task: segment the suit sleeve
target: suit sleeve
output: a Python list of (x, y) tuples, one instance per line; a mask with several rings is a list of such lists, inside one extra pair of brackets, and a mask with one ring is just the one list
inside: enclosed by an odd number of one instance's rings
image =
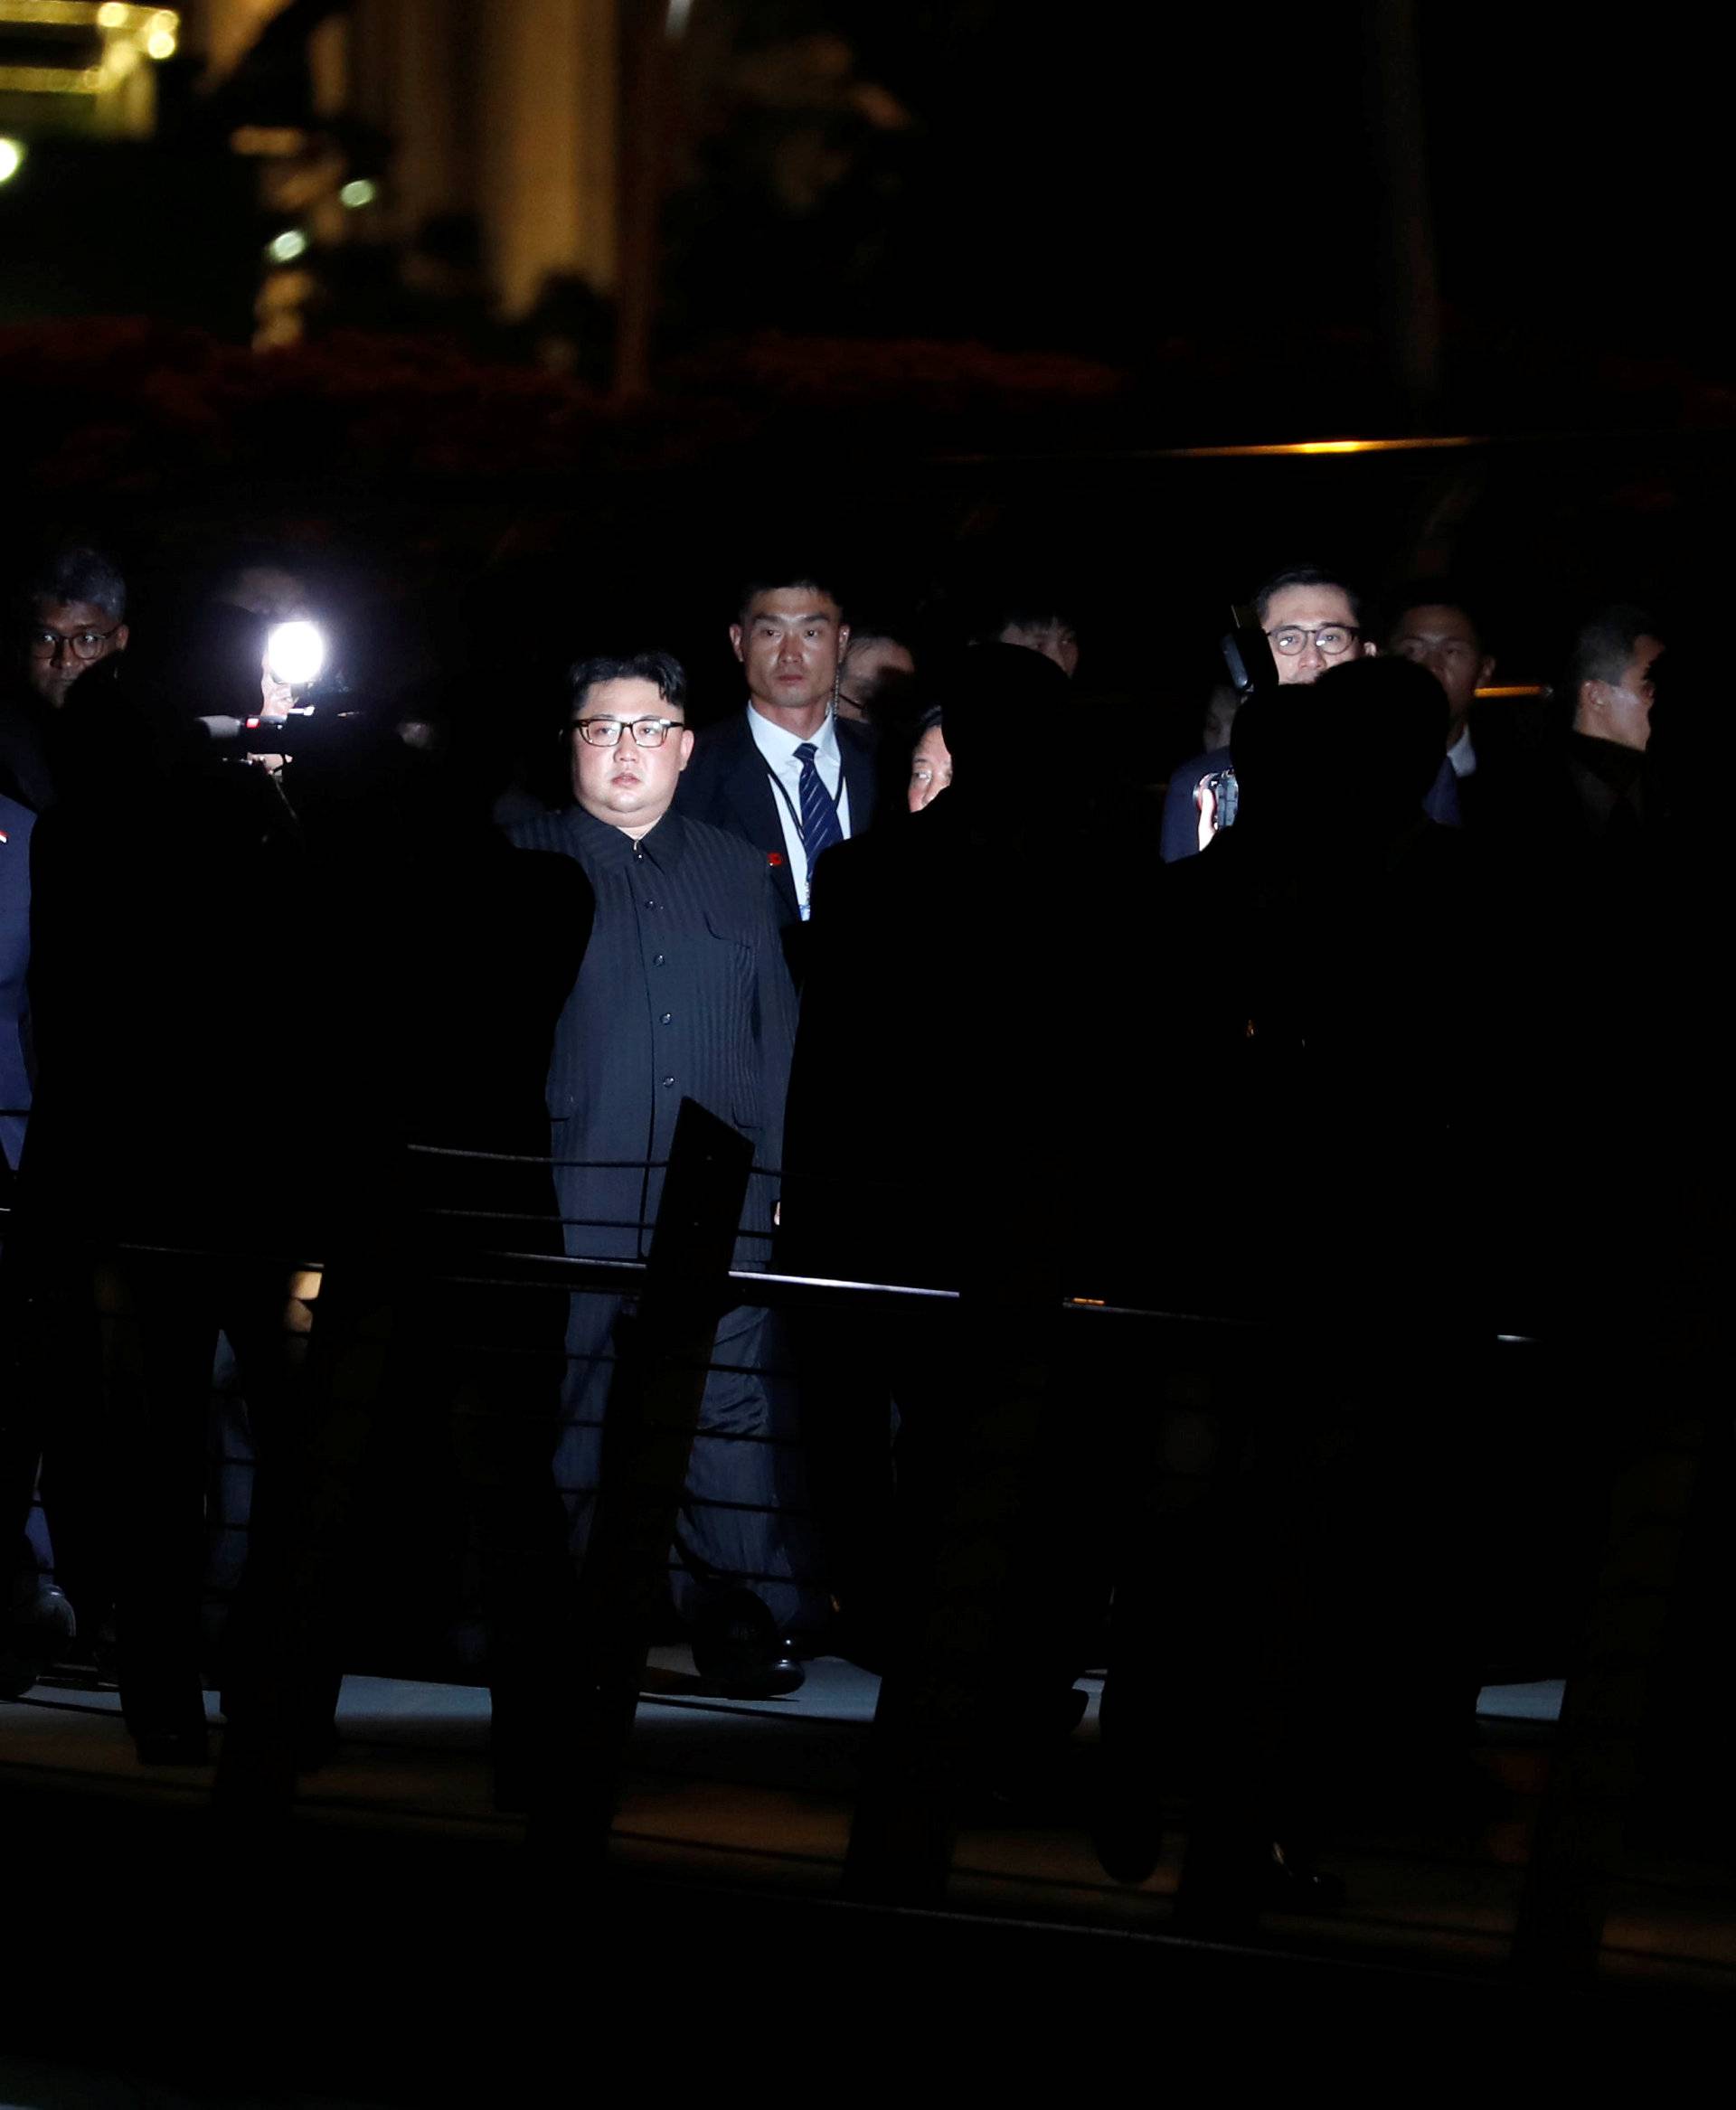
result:
[(766, 1127), (762, 1144), (763, 1163), (781, 1169), (786, 1102), (795, 1039), (797, 1010), (795, 991), (783, 947), (783, 919), (769, 873), (761, 876), (754, 943), (757, 978), (755, 1030), (765, 1083)]

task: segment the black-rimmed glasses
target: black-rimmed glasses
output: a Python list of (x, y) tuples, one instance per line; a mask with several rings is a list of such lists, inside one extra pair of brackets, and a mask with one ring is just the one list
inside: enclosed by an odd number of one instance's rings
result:
[(684, 721), (649, 717), (627, 721), (608, 717), (591, 717), (572, 721), (573, 729), (587, 744), (601, 748), (618, 747), (623, 731), (630, 731), (634, 743), (642, 748), (656, 748), (663, 745), (669, 732), (684, 729)]

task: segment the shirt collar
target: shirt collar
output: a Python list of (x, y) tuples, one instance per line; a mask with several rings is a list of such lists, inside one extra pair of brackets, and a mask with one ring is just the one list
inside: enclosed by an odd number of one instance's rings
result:
[(835, 719), (830, 708), (820, 730), (811, 736), (798, 736), (788, 731), (750, 704), (746, 711), (750, 734), (760, 753), (771, 763), (793, 759), (798, 747), (810, 738), (818, 757), (833, 759), (840, 754)]
[(1458, 737), (1447, 751), (1447, 759), (1456, 777), (1461, 778), (1477, 772), (1477, 759), (1471, 738), (1469, 725), (1462, 727)]
[(605, 870), (633, 862), (637, 852), (652, 860), (660, 870), (670, 871), (679, 865), (686, 839), (681, 817), (672, 808), (637, 842), (618, 827), (594, 815), (575, 803), (568, 808), (569, 824), (584, 851)]

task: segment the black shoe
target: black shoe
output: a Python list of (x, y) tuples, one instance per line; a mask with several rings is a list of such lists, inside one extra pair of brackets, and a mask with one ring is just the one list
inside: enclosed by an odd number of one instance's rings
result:
[(693, 1623), (690, 1638), (695, 1668), (701, 1678), (732, 1698), (771, 1698), (790, 1695), (801, 1688), (806, 1678), (790, 1640), (780, 1634), (767, 1606), (750, 1592), (739, 1589), (702, 1606)]
[(1272, 1841), (1261, 1878), (1262, 1905), (1268, 1910), (1316, 1913), (1338, 1910), (1346, 1901), (1346, 1888), (1342, 1879), (1287, 1850), (1281, 1842)]
[(1227, 1833), (1208, 1832), (1191, 1838), (1176, 1902), (1176, 1930), (1204, 1938), (1240, 1940), (1254, 1929), (1261, 1915), (1270, 1911), (1316, 1914), (1335, 1910), (1346, 1901), (1343, 1879), (1316, 1867), (1290, 1845), (1236, 1830)]
[(19, 1698), (39, 1681), (44, 1671), (60, 1658), (78, 1631), (72, 1605), (56, 1584), (41, 1575), (24, 1574), (14, 1585), (12, 1601), (0, 1634), (0, 1698)]

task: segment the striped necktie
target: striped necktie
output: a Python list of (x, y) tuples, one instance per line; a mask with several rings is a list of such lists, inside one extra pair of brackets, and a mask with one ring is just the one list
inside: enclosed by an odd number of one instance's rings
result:
[(803, 842), (810, 875), (821, 852), (843, 838), (835, 803), (821, 778), (816, 765), (816, 746), (805, 741), (794, 750), (802, 767), (799, 782), (799, 805)]

